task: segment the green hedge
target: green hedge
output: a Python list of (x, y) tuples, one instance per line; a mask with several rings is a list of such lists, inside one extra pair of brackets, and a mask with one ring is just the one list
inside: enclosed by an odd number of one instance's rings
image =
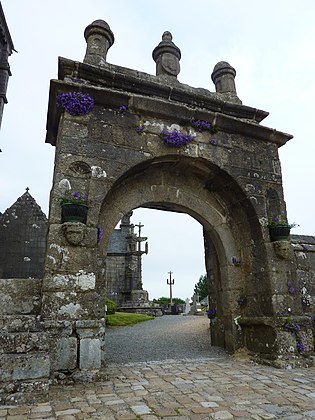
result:
[(111, 300), (108, 298), (106, 298), (105, 301), (105, 303), (107, 307), (107, 314), (110, 315), (115, 314), (116, 308), (116, 303)]

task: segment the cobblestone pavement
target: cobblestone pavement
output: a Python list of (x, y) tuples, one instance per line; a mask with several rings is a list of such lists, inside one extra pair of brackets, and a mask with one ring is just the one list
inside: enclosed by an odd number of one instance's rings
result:
[(315, 418), (315, 368), (303, 369), (281, 370), (252, 363), (248, 361), (238, 360), (230, 356), (210, 358), (143, 362), (124, 364), (111, 364), (108, 369), (109, 381), (94, 384), (76, 385), (64, 387), (52, 386), (49, 397), (49, 402), (26, 406), (11, 407), (7, 406), (0, 407), (0, 420), (47, 419), (60, 419), (65, 420), (78, 419), (131, 420), (177, 419), (175, 420), (202, 419), (302, 419)]

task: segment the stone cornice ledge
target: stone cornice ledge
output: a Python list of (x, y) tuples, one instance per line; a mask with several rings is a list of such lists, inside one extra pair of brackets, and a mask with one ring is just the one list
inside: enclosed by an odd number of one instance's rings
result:
[(60, 57), (58, 59), (58, 79), (63, 80), (68, 77), (85, 80), (93, 85), (127, 91), (131, 93), (137, 93), (142, 95), (158, 97), (176, 102), (185, 103), (190, 106), (195, 106), (205, 108), (225, 114), (240, 118), (243, 118), (260, 122), (270, 114), (268, 112), (247, 106), (242, 105), (240, 100), (237, 97), (233, 98), (229, 95), (225, 96), (229, 100), (224, 100), (225, 94), (211, 92), (203, 88), (196, 88), (181, 83), (176, 79), (170, 77), (156, 76), (135, 70), (107, 63), (101, 66), (95, 66)]
[[(237, 133), (274, 143), (281, 147), (294, 136), (263, 126), (259, 125), (260, 121), (267, 116), (267, 112), (236, 103), (223, 101), (221, 94), (213, 93), (201, 88), (194, 88), (169, 79), (167, 85), (164, 79), (144, 73), (109, 64), (101, 67), (86, 64), (59, 57), (59, 69), (58, 73), (59, 81), (51, 79), (49, 104), (47, 120), (47, 131), (46, 142), (55, 145), (60, 115), (60, 110), (56, 106), (56, 94), (61, 91), (72, 91), (75, 85), (77, 90), (84, 91), (92, 94), (95, 103), (114, 106), (118, 106), (129, 100), (128, 92), (132, 94), (132, 99), (130, 104), (134, 110), (148, 115), (151, 109), (152, 115), (163, 117), (173, 115), (177, 115), (179, 120), (196, 118), (208, 120), (220, 130), (232, 133)], [(109, 95), (104, 95), (104, 91), (112, 92), (120, 102), (116, 103)]]

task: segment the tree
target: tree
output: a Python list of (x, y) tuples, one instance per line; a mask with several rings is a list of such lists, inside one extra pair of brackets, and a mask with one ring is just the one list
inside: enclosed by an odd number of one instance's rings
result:
[(208, 296), (209, 293), (208, 288), (208, 284), (207, 275), (205, 274), (200, 276), (198, 283), (195, 284), (194, 293), (198, 295), (200, 300), (201, 300)]
[[(157, 299), (153, 299), (153, 303), (158, 303), (156, 304), (162, 305), (169, 304), (170, 302), (170, 298), (165, 297), (161, 297)], [(185, 304), (185, 301), (180, 298), (172, 298), (173, 304)]]

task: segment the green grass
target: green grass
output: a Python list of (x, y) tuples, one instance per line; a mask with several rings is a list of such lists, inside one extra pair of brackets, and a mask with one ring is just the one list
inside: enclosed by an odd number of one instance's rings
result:
[(109, 326), (116, 326), (114, 327), (133, 325), (142, 322), (154, 319), (154, 318), (155, 317), (142, 314), (129, 313), (121, 312), (116, 312), (115, 314), (109, 315), (106, 316), (106, 325)]

